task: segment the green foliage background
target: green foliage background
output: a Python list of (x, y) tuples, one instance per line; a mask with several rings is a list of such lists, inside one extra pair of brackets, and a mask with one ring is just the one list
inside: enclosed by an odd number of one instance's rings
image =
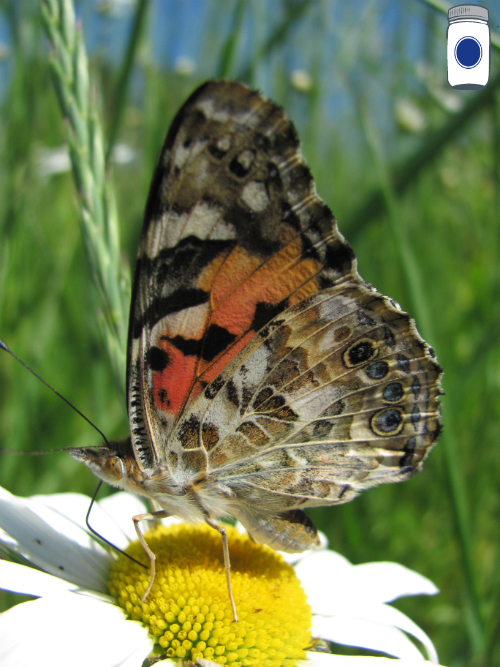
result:
[[(376, 560), (395, 560), (431, 578), (442, 591), (436, 598), (407, 599), (396, 604), (427, 631), (437, 646), (442, 663), (453, 667), (500, 665), (499, 483), (500, 479), (500, 263), (500, 100), (497, 51), (493, 48), (491, 80), (485, 91), (453, 93), (445, 82), (444, 30), (447, 22), (437, 10), (415, 2), (401, 2), (399, 29), (403, 35), (415, 12), (427, 24), (429, 46), (425, 66), (415, 67), (401, 49), (388, 73), (376, 24), (387, 3), (367, 1), (362, 14), (342, 13), (342, 24), (331, 23), (331, 1), (279, 0), (266, 4), (210, 0), (201, 59), (193, 73), (186, 74), (155, 64), (150, 50), (151, 17), (143, 13), (144, 24), (129, 41), (129, 60), (112, 67), (97, 49), (91, 57), (91, 83), (106, 135), (132, 147), (137, 158), (112, 170), (120, 221), (122, 257), (132, 268), (150, 179), (168, 124), (184, 99), (206, 78), (223, 75), (257, 85), (286, 108), (297, 125), (319, 192), (335, 213), (341, 229), (358, 256), (360, 274), (416, 317), (422, 335), (432, 344), (445, 371), (443, 405), (444, 435), (426, 464), (424, 473), (401, 485), (387, 485), (370, 491), (349, 505), (314, 511), (314, 521), (327, 533), (331, 546), (355, 563)], [(0, 337), (37, 372), (81, 410), (111, 438), (124, 436), (128, 430), (124, 398), (124, 378), (115, 382), (98, 323), (98, 306), (78, 224), (78, 204), (71, 172), (44, 177), (40, 169), (42, 150), (63, 145), (65, 130), (48, 67), (47, 46), (37, 3), (3, 0), (0, 9), (10, 26), (11, 51), (0, 67), (9, 68), (9, 83), (0, 107)], [(27, 451), (99, 444), (96, 432), (8, 356), (0, 358), (0, 447)], [(64, 454), (27, 458), (4, 454), (0, 461), (0, 484), (18, 495), (72, 491), (92, 493), (96, 483), (87, 470)], [(312, 77), (307, 91), (293, 85), (290, 74), (293, 62), (303, 62)], [(336, 46), (334, 65), (325, 72), (325, 54), (331, 52), (332, 35)], [(245, 37), (245, 20), (254, 22), (251, 44)], [(220, 18), (230, 10), (229, 30), (222, 30)], [(340, 109), (335, 116), (329, 111), (333, 98)], [(138, 2), (137, 13), (148, 9), (148, 2)], [(20, 598), (4, 596), (5, 607)], [(141, 83), (127, 88), (131, 75)]]

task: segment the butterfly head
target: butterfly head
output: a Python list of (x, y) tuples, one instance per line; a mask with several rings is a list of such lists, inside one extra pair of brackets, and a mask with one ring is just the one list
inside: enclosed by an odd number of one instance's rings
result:
[(136, 465), (130, 441), (130, 438), (120, 441), (111, 441), (99, 447), (79, 448), (72, 448), (67, 451), (73, 458), (86, 464), (89, 469), (99, 478), (110, 485), (121, 488), (126, 488), (132, 472), (132, 468)]

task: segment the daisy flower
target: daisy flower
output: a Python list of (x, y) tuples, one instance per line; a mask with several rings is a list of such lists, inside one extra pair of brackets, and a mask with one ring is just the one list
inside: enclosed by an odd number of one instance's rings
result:
[[(20, 603), (0, 615), (0, 663), (3, 667), (48, 666), (140, 667), (146, 659), (159, 658), (161, 665), (178, 665), (185, 660), (203, 667), (216, 663), (233, 667), (294, 667), (407, 667), (427, 664), (408, 634), (419, 640), (432, 664), (439, 662), (431, 640), (410, 619), (387, 603), (401, 596), (438, 593), (433, 583), (396, 563), (373, 563), (354, 566), (341, 556), (327, 549), (284, 558), (267, 547), (258, 546), (235, 528), (227, 527), (232, 565), (231, 578), (239, 619), (234, 624), (226, 587), (220, 536), (206, 525), (193, 526), (168, 519), (148, 533), (147, 539), (157, 557), (157, 574), (151, 594), (143, 604), (140, 599), (148, 584), (149, 571), (126, 558), (113, 556), (90, 535), (84, 524), (90, 499), (77, 493), (19, 499), (0, 488), (0, 541), (5, 560), (0, 560), (0, 588), (38, 599)], [(147, 560), (135, 538), (131, 517), (146, 510), (138, 498), (120, 492), (95, 504), (91, 519), (94, 529), (142, 562)], [(328, 642), (360, 647), (399, 658), (345, 657), (319, 651)]]

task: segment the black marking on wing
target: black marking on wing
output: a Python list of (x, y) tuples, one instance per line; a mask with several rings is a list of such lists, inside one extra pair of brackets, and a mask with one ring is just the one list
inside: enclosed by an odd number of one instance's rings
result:
[(153, 371), (162, 371), (166, 368), (170, 361), (169, 355), (166, 351), (159, 347), (153, 346), (148, 350), (146, 355), (147, 363)]
[(271, 304), (264, 302), (257, 302), (254, 317), (250, 328), (257, 332), (275, 317), (281, 313), (288, 305), (288, 299), (285, 299), (277, 304)]
[(179, 335), (172, 338), (162, 337), (171, 342), (177, 349), (181, 351), (184, 356), (198, 356), (201, 348), (201, 340), (193, 339), (187, 339)]
[(203, 341), (202, 358), (208, 362), (212, 361), (214, 359), (232, 343), (236, 340), (236, 336), (223, 327), (213, 324), (207, 330)]
[(233, 226), (236, 231), (238, 242), (244, 249), (253, 254), (267, 257), (272, 255), (280, 250), (280, 243), (278, 240), (274, 241), (264, 237), (260, 224), (263, 217), (254, 213), (236, 202), (233, 202), (224, 215), (224, 221)]
[(355, 257), (353, 250), (348, 244), (336, 243), (335, 245), (329, 244), (326, 251), (326, 262), (327, 266), (333, 268), (341, 274), (349, 272), (353, 261)]

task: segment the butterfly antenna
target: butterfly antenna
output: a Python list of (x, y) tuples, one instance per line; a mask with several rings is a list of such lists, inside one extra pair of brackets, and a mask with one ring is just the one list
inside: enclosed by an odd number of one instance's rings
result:
[[(2, 349), (12, 356), (17, 361), (41, 382), (62, 400), (94, 428), (98, 432), (105, 442), (107, 444), (109, 444), (107, 438), (98, 427), (68, 400), (43, 379), (31, 368), (27, 364), (14, 354), (2, 340), (0, 340), (0, 349)], [(44, 452), (31, 452), (31, 455), (37, 455), (62, 451), (67, 451), (72, 448), (64, 448), (66, 449), (54, 450), (47, 450)], [(3, 453), (8, 453), (16, 450), (2, 450)]]
[(148, 567), (128, 554), (112, 543), (104, 537), (94, 529), (92, 527), (89, 522), (89, 517), (93, 506), (96, 500), (99, 491), (102, 485), (102, 480), (100, 480), (91, 500), (91, 501), (86, 517), (86, 524), (91, 533), (93, 534), (109, 546), (133, 562), (146, 569)]

